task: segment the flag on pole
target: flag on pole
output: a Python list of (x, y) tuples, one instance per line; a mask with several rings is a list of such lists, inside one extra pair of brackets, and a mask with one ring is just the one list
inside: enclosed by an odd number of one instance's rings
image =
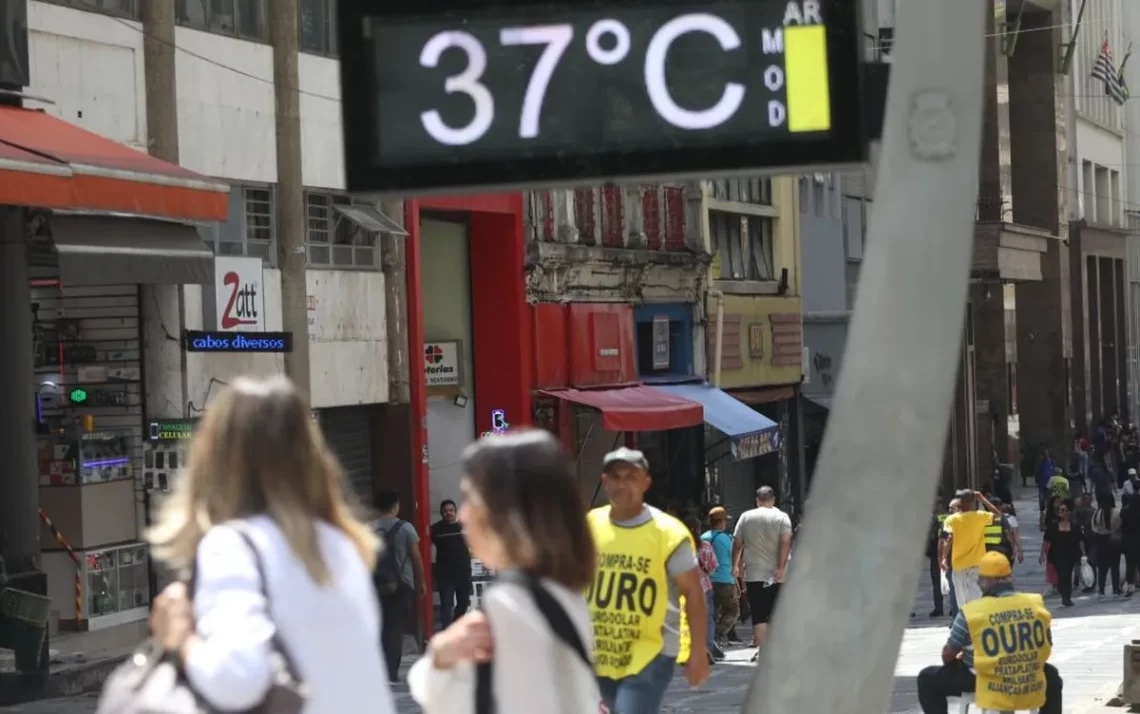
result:
[(1099, 53), (1094, 64), (1091, 74), (1093, 78), (1100, 80), (1105, 85), (1105, 93), (1119, 105), (1123, 105), (1126, 98), (1127, 87), (1122, 85), (1122, 74), (1118, 71), (1112, 58), (1107, 36), (1103, 42)]
[(1132, 53), (1132, 46), (1130, 42), (1125, 55), (1120, 64), (1118, 70), (1118, 84), (1123, 98), (1126, 100), (1130, 98), (1130, 90), (1125, 79), (1124, 74), (1125, 67)]

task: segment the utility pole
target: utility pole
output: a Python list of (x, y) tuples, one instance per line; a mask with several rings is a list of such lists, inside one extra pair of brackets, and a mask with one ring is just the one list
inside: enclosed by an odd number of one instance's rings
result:
[[(144, 77), (147, 125), (147, 150), (150, 155), (176, 165), (180, 163), (177, 110), (175, 12), (174, 0), (153, 0), (141, 4), (141, 16), (143, 27)], [(145, 403), (148, 416), (158, 418), (186, 416), (190, 399), (187, 378), (187, 358), (181, 344), (168, 338), (168, 328), (179, 334), (185, 327), (185, 294), (182, 285), (141, 285), (142, 299), (145, 373), (149, 375), (170, 374), (169, 366), (176, 363), (180, 365), (178, 382), (156, 380), (146, 385)]]
[[(866, 260), (861, 277), (844, 367), (822, 450), (803, 530), (743, 712), (747, 714), (868, 713), (888, 711), (898, 652), (912, 602), (932, 503), (942, 464), (941, 445), (945, 443), (958, 366), (972, 248), (979, 173), (985, 41), (985, 1), (906, 0), (897, 4), (897, 37), (886, 110), (876, 199), (871, 212)], [(859, 534), (860, 558), (850, 558), (851, 533)], [(922, 216), (924, 230), (914, 232), (915, 216)]]
[(283, 330), (293, 334), (293, 351), (284, 355), (285, 373), (295, 384), (306, 400), (310, 397), (310, 355), (308, 338), (306, 221), (303, 191), (298, 66), (299, 42), (297, 0), (273, 0), (268, 18), (273, 55), (273, 69), (275, 105), (277, 182), (276, 193), (276, 243), (278, 266), (281, 276), (282, 316)]
[[(388, 354), (389, 404), (407, 405), (411, 404), (407, 328), (408, 315), (406, 271), (406, 242), (410, 237), (386, 233), (379, 237), (383, 273), (385, 277), (385, 296)], [(399, 200), (384, 200), (379, 203), (381, 212), (403, 226), (404, 222), (404, 211), (403, 202)]]

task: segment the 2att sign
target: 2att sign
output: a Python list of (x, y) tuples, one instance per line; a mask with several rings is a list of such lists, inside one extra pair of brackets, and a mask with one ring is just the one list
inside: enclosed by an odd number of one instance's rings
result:
[(262, 260), (258, 258), (216, 256), (215, 261), (215, 291), (217, 326), (219, 331), (259, 332), (264, 330), (264, 301)]

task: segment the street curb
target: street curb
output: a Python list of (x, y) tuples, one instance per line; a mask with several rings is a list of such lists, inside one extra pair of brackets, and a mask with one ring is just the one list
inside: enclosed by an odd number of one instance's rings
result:
[(127, 654), (103, 658), (71, 666), (65, 670), (48, 676), (45, 683), (36, 678), (12, 674), (0, 675), (0, 692), (5, 693), (0, 699), (0, 706), (11, 706), (39, 700), (72, 697), (99, 690), (110, 675), (127, 657)]

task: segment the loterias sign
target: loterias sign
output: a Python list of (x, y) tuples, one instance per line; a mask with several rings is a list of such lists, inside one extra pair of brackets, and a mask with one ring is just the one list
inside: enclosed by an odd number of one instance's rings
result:
[(238, 332), (216, 331), (194, 331), (188, 330), (185, 334), (185, 348), (187, 352), (244, 353), (284, 353), (292, 351), (293, 335), (289, 332)]
[(599, 180), (695, 176), (729, 172), (786, 173), (850, 166), (866, 160), (867, 140), (862, 122), (862, 31), (857, 2), (846, 0), (624, 0), (602, 3), (592, 0), (486, 2), (482, 0), (422, 0), (412, 3), (339, 0), (340, 52), (354, 61), (342, 63), (340, 74), (347, 182), (349, 190), (401, 194), (543, 185), (596, 184)]

